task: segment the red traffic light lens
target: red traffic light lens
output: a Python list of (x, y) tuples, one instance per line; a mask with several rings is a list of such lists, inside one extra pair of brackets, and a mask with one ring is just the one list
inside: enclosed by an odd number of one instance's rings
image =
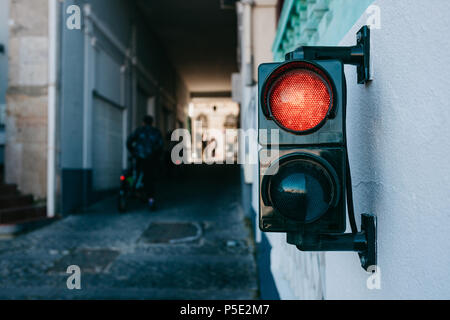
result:
[(333, 93), (329, 82), (321, 73), (319, 69), (312, 66), (314, 68), (299, 68), (291, 69), (281, 74), (273, 81), (269, 91), (268, 102), (269, 108), (273, 118), (280, 126), (288, 130), (296, 132), (303, 132), (308, 131), (320, 125), (324, 121), (332, 107), (333, 101)]

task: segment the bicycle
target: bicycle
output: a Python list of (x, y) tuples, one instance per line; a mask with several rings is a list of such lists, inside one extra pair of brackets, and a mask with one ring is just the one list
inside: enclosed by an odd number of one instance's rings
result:
[(118, 198), (118, 211), (121, 213), (125, 213), (127, 209), (128, 205), (130, 199), (135, 198), (141, 199), (142, 201), (146, 200), (145, 195), (143, 189), (143, 172), (137, 169), (136, 160), (135, 158), (130, 158), (130, 168), (124, 171), (120, 178), (120, 186)]

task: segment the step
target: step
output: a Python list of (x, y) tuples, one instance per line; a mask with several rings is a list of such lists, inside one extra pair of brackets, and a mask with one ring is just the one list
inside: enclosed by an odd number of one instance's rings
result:
[(0, 210), (20, 207), (24, 207), (29, 206), (33, 204), (33, 197), (29, 195), (11, 195), (3, 196), (5, 195), (0, 195)]
[(26, 206), (24, 207), (5, 209), (0, 210), (0, 225), (5, 224), (11, 224), (29, 221), (34, 219), (43, 218), (47, 215), (45, 206)]
[(7, 184), (3, 184), (1, 185), (0, 186), (0, 196), (13, 195), (19, 194), (18, 193), (17, 186), (15, 185)]
[(9, 224), (0, 224), (0, 241), (10, 239), (16, 236), (24, 233), (33, 231), (46, 226), (61, 219), (61, 217), (57, 217), (51, 218), (46, 217), (42, 218), (38, 218), (31, 220)]

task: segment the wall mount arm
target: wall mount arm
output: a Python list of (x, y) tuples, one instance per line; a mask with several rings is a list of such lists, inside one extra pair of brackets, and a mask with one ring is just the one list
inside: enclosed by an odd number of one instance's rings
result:
[(337, 46), (302, 46), (293, 51), (286, 54), (285, 59), (288, 60), (302, 59), (309, 60), (323, 60), (336, 59), (340, 60), (345, 64), (355, 65), (357, 68), (358, 84), (362, 84), (366, 83), (372, 79), (370, 61), (370, 29), (368, 26), (364, 26), (357, 32), (357, 44), (354, 46), (345, 47)]
[(375, 266), (377, 263), (377, 253), (376, 216), (369, 214), (361, 214), (361, 231), (357, 233), (333, 234), (321, 234), (287, 233), (287, 241), (289, 244), (296, 245), (299, 250), (304, 251), (343, 251), (358, 252), (362, 266), (366, 271), (371, 266)]

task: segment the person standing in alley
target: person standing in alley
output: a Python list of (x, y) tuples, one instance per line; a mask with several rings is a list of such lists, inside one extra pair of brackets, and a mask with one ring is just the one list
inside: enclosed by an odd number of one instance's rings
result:
[(155, 184), (156, 174), (159, 165), (159, 161), (163, 147), (163, 143), (162, 136), (159, 130), (153, 126), (153, 117), (149, 116), (145, 116), (141, 127), (137, 128), (127, 139), (127, 149), (136, 159), (136, 164), (138, 172), (143, 172), (143, 177), (144, 191), (150, 208), (154, 210), (155, 204)]

